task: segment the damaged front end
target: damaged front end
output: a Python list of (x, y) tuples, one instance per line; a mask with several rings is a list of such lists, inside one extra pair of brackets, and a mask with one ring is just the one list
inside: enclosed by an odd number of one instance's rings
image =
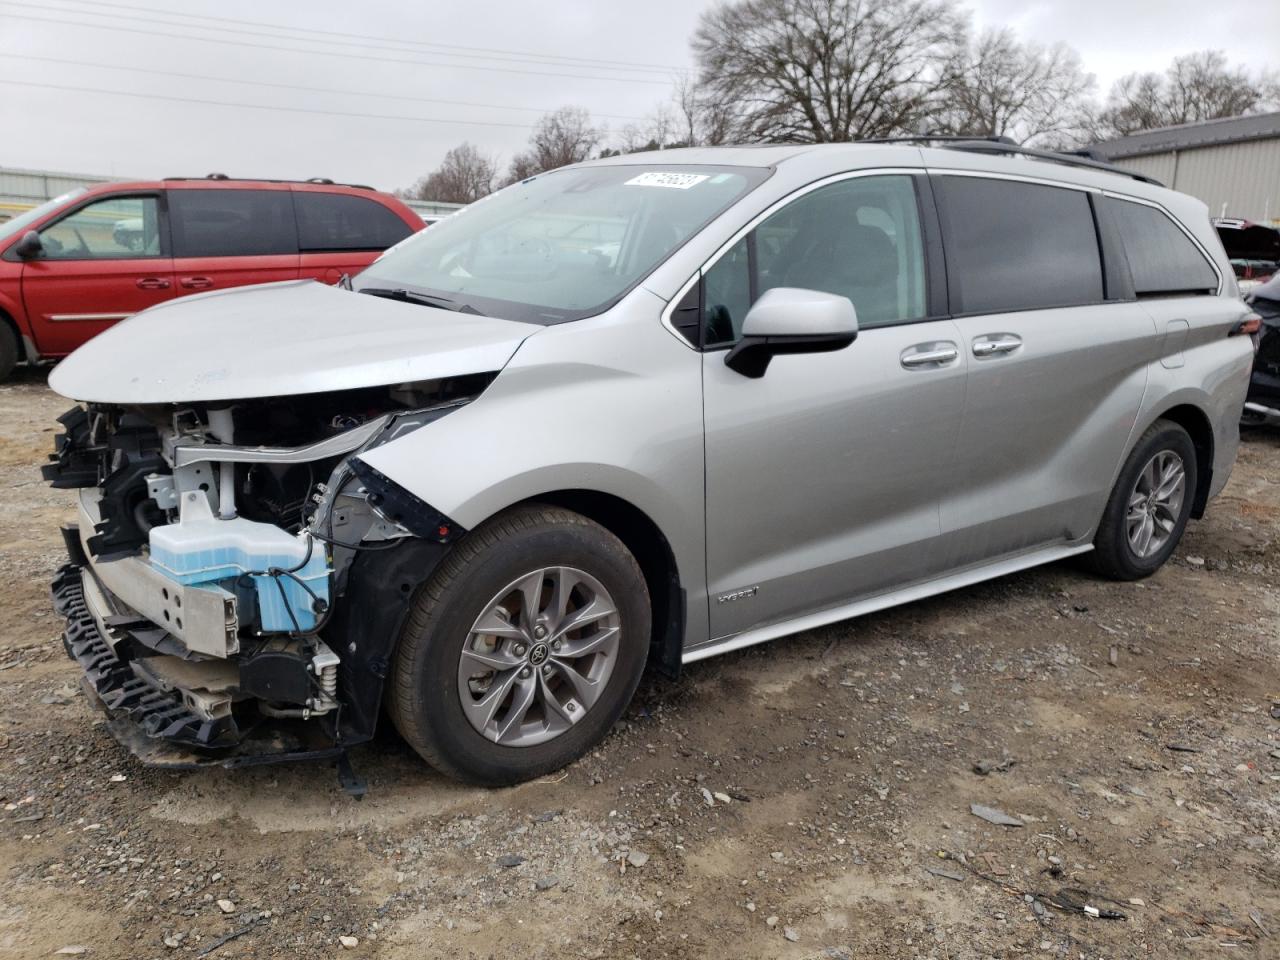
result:
[(495, 376), (478, 374), (422, 382), (289, 397), (183, 404), (79, 405), (59, 418), (65, 430), (42, 474), (53, 486), (79, 490), (79, 522), (63, 530), (69, 557), (53, 583), (54, 605), (67, 622), (63, 645), (84, 672), (85, 685), (111, 716), (111, 732), (144, 762), (173, 766), (250, 763), (337, 755), (374, 734), (386, 674), (409, 601), (464, 529), (363, 462), (360, 454), (412, 432), (472, 401)]

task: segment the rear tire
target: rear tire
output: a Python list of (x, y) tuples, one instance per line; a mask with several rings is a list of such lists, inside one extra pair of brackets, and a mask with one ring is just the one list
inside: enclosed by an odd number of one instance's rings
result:
[(557, 507), (530, 505), (501, 514), (470, 533), (447, 557), (415, 599), (396, 651), (389, 682), (389, 713), (402, 736), (431, 766), (456, 779), (483, 785), (506, 785), (541, 776), (567, 765), (602, 740), (626, 708), (641, 678), (649, 648), (651, 613), (645, 578), (632, 555), (615, 535), (581, 515)]
[(6, 320), (0, 317), (0, 382), (6, 381), (10, 377), (21, 357), (21, 353), (16, 333)]
[(1115, 580), (1135, 580), (1150, 576), (1164, 564), (1175, 550), (1184, 532), (1197, 491), (1198, 468), (1194, 444), (1185, 429), (1172, 421), (1160, 419), (1148, 428), (1135, 446), (1120, 473), (1107, 504), (1095, 538), (1091, 564), (1098, 573)]

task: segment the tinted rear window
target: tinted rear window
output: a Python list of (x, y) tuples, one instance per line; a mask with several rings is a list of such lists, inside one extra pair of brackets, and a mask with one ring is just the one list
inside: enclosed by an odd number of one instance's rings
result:
[(1193, 241), (1161, 210), (1143, 204), (1110, 198), (1105, 199), (1117, 225), (1132, 275), (1135, 293), (1140, 297), (1192, 293), (1215, 293), (1218, 286), (1218, 276)]
[(298, 191), (294, 195), (301, 250), (307, 251), (383, 250), (410, 235), (412, 228), (390, 210), (376, 201), (352, 195), (318, 193)]
[(1087, 304), (1103, 301), (1102, 268), (1096, 229), (1088, 196), (1082, 191), (1011, 181), (962, 176), (942, 176), (935, 179), (943, 231), (952, 309), (954, 313), (984, 313)]
[(175, 257), (203, 257), (261, 255), (298, 253), (297, 239), (290, 193), (285, 190), (214, 190), (185, 189), (168, 191), (173, 249)]

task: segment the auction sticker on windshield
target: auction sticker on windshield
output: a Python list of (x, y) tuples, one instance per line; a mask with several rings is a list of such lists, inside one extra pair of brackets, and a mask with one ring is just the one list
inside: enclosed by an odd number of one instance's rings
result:
[(670, 172), (646, 172), (626, 181), (624, 185), (633, 186), (647, 186), (680, 189), (688, 189), (710, 178), (706, 175)]

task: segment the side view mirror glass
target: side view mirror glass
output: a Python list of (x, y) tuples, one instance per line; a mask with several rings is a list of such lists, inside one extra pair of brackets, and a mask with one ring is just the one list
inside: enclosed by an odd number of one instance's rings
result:
[(32, 259), (43, 253), (44, 247), (39, 233), (34, 230), (29, 230), (22, 237), (14, 249), (15, 254), (22, 259)]
[(777, 354), (827, 352), (843, 349), (857, 338), (858, 325), (855, 307), (847, 297), (809, 289), (779, 287), (766, 291), (749, 310), (743, 322), (743, 336), (725, 357), (726, 365), (747, 377), (758, 378), (764, 375), (772, 358)]

